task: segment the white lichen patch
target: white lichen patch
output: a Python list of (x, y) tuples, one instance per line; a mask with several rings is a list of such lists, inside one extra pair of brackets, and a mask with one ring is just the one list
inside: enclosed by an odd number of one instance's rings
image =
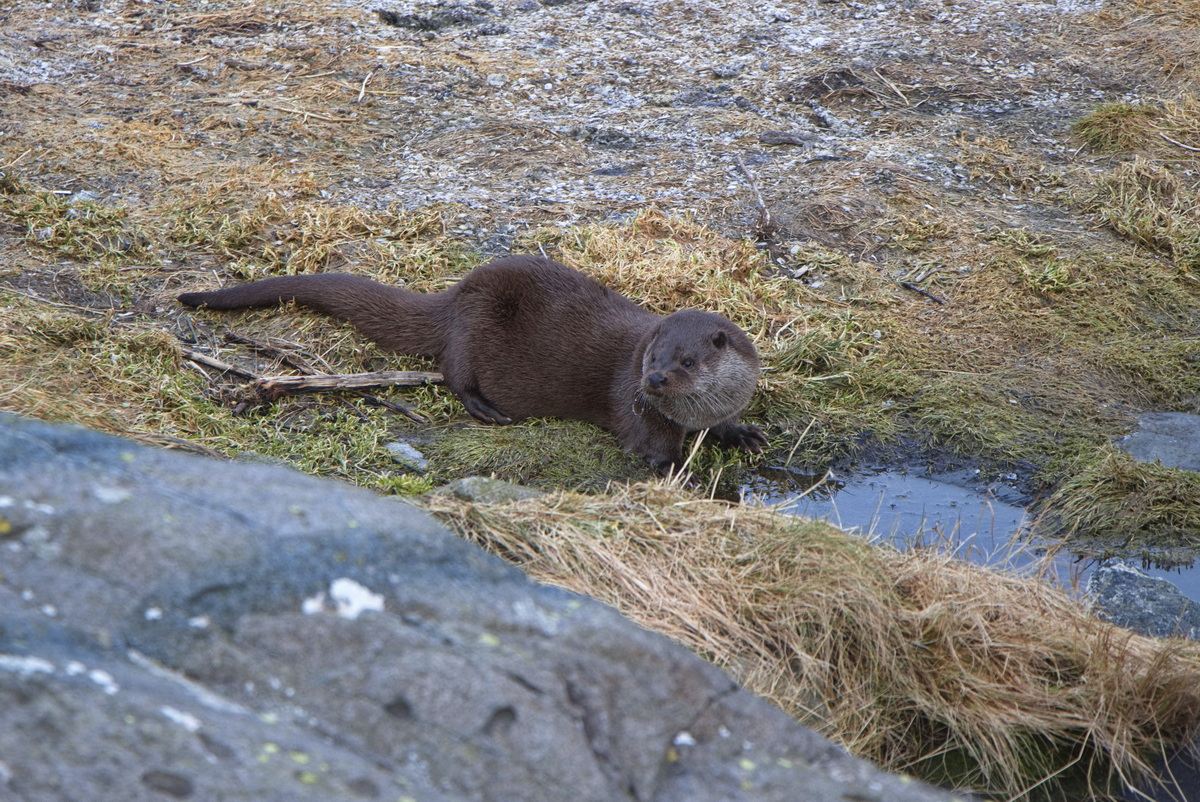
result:
[(558, 630), (558, 616), (552, 611), (531, 600), (523, 599), (513, 602), (512, 609), (515, 620), (523, 625), (535, 628), (544, 635), (548, 637), (555, 635)]
[(322, 612), (326, 610), (326, 594), (322, 591), (311, 597), (306, 598), (302, 601), (301, 608), (302, 612), (307, 615), (313, 615)]
[(382, 612), (384, 608), (384, 595), (374, 593), (364, 586), (348, 578), (340, 578), (331, 583), (330, 594), (336, 606), (338, 615), (344, 618), (355, 619), (363, 612), (369, 610)]
[(120, 689), (119, 685), (111, 674), (101, 669), (94, 669), (89, 671), (87, 676), (91, 681), (102, 689), (105, 694), (110, 695), (115, 695)]
[(132, 497), (132, 493), (128, 489), (99, 485), (95, 485), (92, 489), (93, 496), (102, 503), (107, 504), (116, 504), (128, 500)]
[(321, 592), (304, 600), (301, 606), (302, 612), (309, 615), (321, 612), (334, 612), (340, 617), (352, 620), (357, 618), (361, 613), (368, 610), (382, 612), (384, 608), (384, 598), (382, 594), (377, 594), (354, 580), (345, 577), (334, 580), (330, 585), (329, 593)]
[(33, 501), (28, 499), (22, 502), (22, 507), (27, 510), (41, 514), (47, 515), (51, 515), (55, 513), (55, 508), (48, 504)]
[(55, 673), (55, 665), (50, 661), (37, 657), (21, 655), (0, 654), (0, 670), (8, 671), (25, 676), (29, 676), (40, 673), (51, 674)]
[(165, 717), (189, 732), (198, 732), (202, 725), (200, 720), (192, 714), (178, 710), (169, 706), (163, 706), (160, 711)]

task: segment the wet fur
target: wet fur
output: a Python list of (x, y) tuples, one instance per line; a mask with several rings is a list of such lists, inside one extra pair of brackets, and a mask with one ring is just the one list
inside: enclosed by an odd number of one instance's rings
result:
[(541, 257), (511, 256), (480, 266), (443, 293), (420, 294), (345, 273), (273, 278), (216, 291), (183, 293), (178, 299), (186, 305), (225, 310), (278, 305), (289, 300), (350, 323), (380, 346), (400, 353), (428, 355), (437, 360), (447, 384), (475, 418), (502, 425), (529, 417), (556, 417), (591, 421), (613, 432), (625, 448), (643, 456), (662, 473), (680, 462), (685, 432), (707, 428), (726, 446), (758, 451), (767, 443), (760, 429), (739, 424), (737, 418), (754, 393), (760, 365), (754, 346), (743, 331), (720, 315), (688, 309), (665, 317), (654, 315), (578, 271)]

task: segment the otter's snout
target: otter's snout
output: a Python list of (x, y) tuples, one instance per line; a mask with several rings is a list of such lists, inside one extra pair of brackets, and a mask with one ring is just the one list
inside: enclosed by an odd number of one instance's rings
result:
[(661, 389), (667, 385), (669, 381), (668, 375), (660, 371), (656, 371), (646, 375), (643, 380), (644, 387), (648, 390), (654, 390)]

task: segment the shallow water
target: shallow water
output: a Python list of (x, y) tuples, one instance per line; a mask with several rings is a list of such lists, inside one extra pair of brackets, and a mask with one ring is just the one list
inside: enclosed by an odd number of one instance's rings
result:
[(1033, 555), (1014, 556), (1014, 544), (1028, 517), (1016, 491), (1004, 485), (983, 486), (971, 482), (971, 475), (963, 472), (931, 476), (915, 471), (876, 469), (867, 473), (843, 478), (834, 476), (806, 493), (782, 493), (769, 488), (751, 489), (754, 497), (766, 503), (778, 504), (782, 512), (827, 520), (834, 525), (874, 541), (890, 542), (898, 547), (935, 546), (954, 553), (958, 557), (985, 564), (1007, 564), (1017, 556), (1019, 564), (1027, 564)]
[[(1200, 471), (1200, 415), (1182, 413), (1167, 412), (1163, 413), (1148, 413), (1139, 418), (1139, 429), (1117, 442), (1117, 446), (1126, 451), (1140, 461), (1160, 461), (1164, 466), (1196, 471)], [(1148, 575), (1165, 579), (1178, 587), (1188, 598), (1200, 603), (1200, 563), (1189, 568), (1164, 570), (1158, 569), (1145, 570)]]
[[(750, 488), (750, 495), (765, 503), (778, 504), (782, 512), (827, 520), (838, 527), (877, 541), (888, 542), (900, 548), (933, 547), (979, 564), (1016, 570), (1028, 569), (1043, 558), (1024, 538), (1028, 515), (1019, 492), (1003, 483), (983, 484), (973, 480), (973, 474), (961, 472), (931, 476), (918, 471), (878, 469), (865, 474), (843, 478), (833, 477), (809, 492), (782, 492), (765, 484)], [(1073, 592), (1083, 588), (1095, 561), (1064, 553), (1056, 556), (1046, 568), (1048, 576)], [(1180, 569), (1144, 569), (1149, 576), (1165, 579), (1178, 587), (1190, 599), (1200, 604), (1200, 566)]]

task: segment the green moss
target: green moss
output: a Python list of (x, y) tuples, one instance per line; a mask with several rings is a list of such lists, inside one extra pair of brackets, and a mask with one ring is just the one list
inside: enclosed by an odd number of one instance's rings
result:
[(1145, 145), (1153, 134), (1153, 123), (1161, 114), (1161, 110), (1146, 105), (1115, 102), (1101, 105), (1073, 125), (1072, 130), (1083, 139), (1089, 148), (1097, 152), (1108, 153), (1130, 150)]
[(1173, 562), (1172, 554), (1194, 552), (1200, 547), (1200, 473), (1137, 461), (1123, 452), (1107, 447), (1095, 451), (1077, 464), (1075, 472), (1064, 481), (1043, 507), (1038, 526), (1039, 535), (1054, 539), (1069, 539), (1074, 543), (1107, 554), (1167, 563)]
[(601, 489), (612, 479), (647, 478), (652, 474), (643, 460), (622, 450), (614, 438), (592, 425), (579, 422), (552, 420), (532, 420), (519, 424), (501, 427), (475, 425), (450, 428), (440, 434), (430, 448), (428, 455), (437, 467), (438, 478), (447, 480), (472, 475), (493, 475), (506, 481), (536, 486)]

